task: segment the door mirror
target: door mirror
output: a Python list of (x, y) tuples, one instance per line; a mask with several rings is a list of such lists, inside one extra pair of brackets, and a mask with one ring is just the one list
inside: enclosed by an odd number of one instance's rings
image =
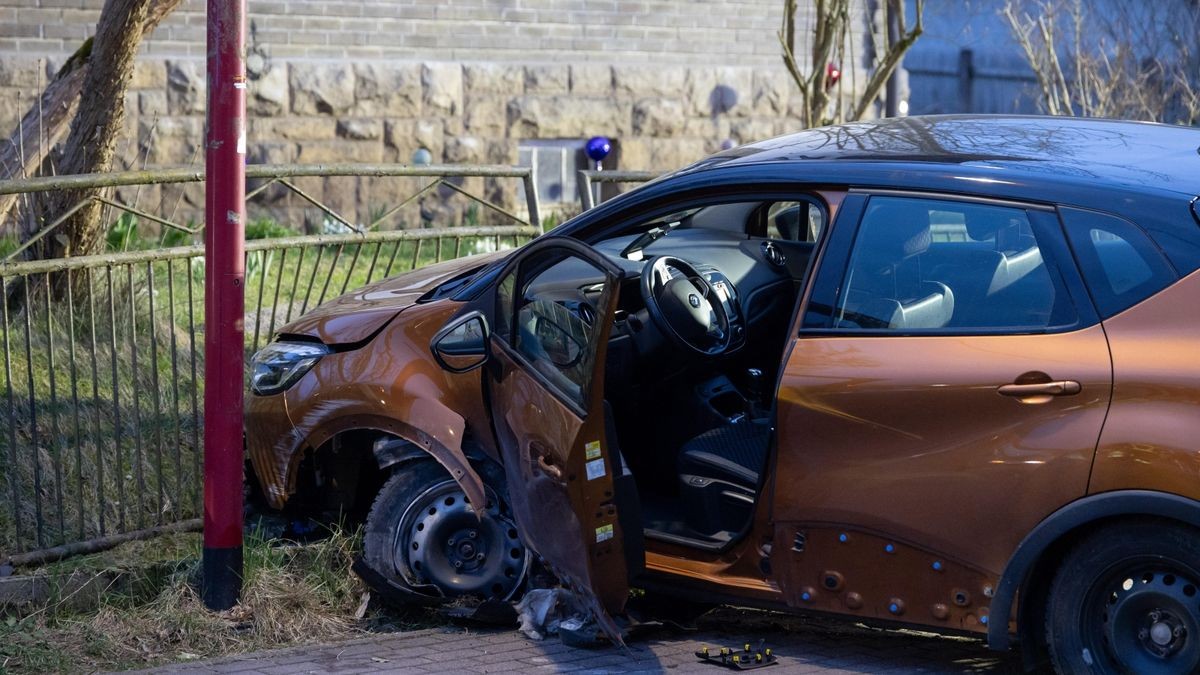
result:
[(465, 373), (482, 366), (489, 357), (488, 342), (490, 331), (485, 317), (476, 310), (454, 320), (441, 329), (431, 342), (431, 351), (442, 368), (453, 373)]

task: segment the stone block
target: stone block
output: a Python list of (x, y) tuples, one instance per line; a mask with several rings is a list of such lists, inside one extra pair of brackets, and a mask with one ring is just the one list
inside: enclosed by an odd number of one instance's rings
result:
[(250, 138), (263, 141), (280, 140), (294, 140), (298, 141), (317, 140), (333, 140), (336, 136), (337, 121), (327, 117), (292, 117), (262, 118), (251, 116), (249, 120), (248, 134)]
[(452, 164), (479, 164), (484, 162), (487, 149), (486, 144), (481, 139), (471, 136), (457, 136), (447, 140), (444, 149), (445, 162)]
[(205, 111), (207, 84), (203, 63), (191, 60), (172, 60), (166, 62), (168, 102), (170, 113), (176, 115), (201, 114)]
[(358, 63), (354, 67), (356, 77), (354, 114), (361, 116), (390, 117), (418, 117), (421, 110), (421, 71), (419, 65), (399, 63)]
[(752, 107), (755, 114), (760, 115), (779, 115), (787, 113), (789, 96), (794, 85), (786, 73), (765, 72), (756, 70), (753, 74), (752, 81)]
[(132, 78), (129, 85), (130, 89), (141, 90), (150, 89), (161, 90), (166, 88), (168, 80), (166, 66), (162, 61), (146, 60), (137, 60), (132, 71)]
[(172, 166), (187, 165), (194, 161), (202, 161), (203, 131), (203, 120), (199, 118), (162, 117), (157, 119), (145, 118), (138, 122), (138, 147), (144, 148), (150, 163), (162, 166)]
[[(26, 57), (4, 56), (0, 58), (0, 87), (13, 87), (32, 88), (37, 86), (38, 80), (38, 60)], [(41, 78), (44, 84), (46, 77), (44, 72)]]
[(331, 63), (309, 63), (300, 62), (292, 64), (289, 70), (289, 80), (292, 112), (299, 115), (331, 114), (339, 115), (348, 111), (355, 104), (355, 75), (353, 67), (349, 64)]
[(679, 100), (668, 98), (655, 98), (651, 99), (643, 99), (634, 104), (632, 111), (632, 127), (634, 135), (657, 137), (669, 137), (677, 135), (683, 128), (685, 120), (684, 104)]
[(464, 129), (476, 135), (491, 136), (503, 136), (506, 123), (506, 99), (498, 97), (470, 96), (465, 100), (463, 121)]
[(570, 88), (572, 93), (578, 96), (609, 96), (613, 91), (613, 68), (609, 65), (589, 63), (587, 64), (574, 64), (569, 67), (570, 81)]
[(564, 94), (570, 92), (571, 80), (571, 74), (570, 67), (566, 65), (545, 65), (527, 66), (524, 71), (524, 82), (526, 92), (532, 94)]
[(304, 164), (319, 163), (354, 162), (379, 162), (382, 158), (382, 144), (375, 141), (360, 141), (336, 140), (334, 141), (312, 141), (299, 144), (299, 152), (297, 161)]
[(161, 117), (167, 115), (169, 110), (167, 92), (162, 90), (155, 91), (141, 91), (137, 92), (137, 110), (140, 115), (145, 116), (156, 116)]
[(465, 64), (463, 70), (464, 94), (468, 97), (477, 97), (483, 95), (500, 95), (513, 96), (523, 93), (525, 84), (525, 74), (520, 66), (493, 63)]
[(463, 107), (463, 92), (462, 67), (456, 63), (444, 63), (430, 62), (422, 65), (421, 81), (423, 89), (423, 100), (426, 114), (439, 114), (453, 116), (461, 114)]
[(685, 88), (690, 114), (714, 117), (725, 115), (740, 117), (749, 115), (752, 109), (753, 100), (752, 71), (744, 68), (695, 68), (688, 71)]
[(621, 65), (613, 67), (613, 76), (614, 90), (617, 96), (636, 99), (647, 97), (680, 97), (684, 92), (687, 71), (680, 67), (669, 66), (663, 67), (648, 67), (640, 65)]
[(351, 118), (337, 120), (337, 136), (353, 140), (374, 140), (382, 138), (383, 132), (383, 124), (381, 120), (375, 119), (361, 119)]
[(299, 152), (298, 143), (277, 141), (253, 141), (248, 144), (247, 153), (247, 162), (254, 164), (287, 164), (296, 162)]
[(247, 110), (250, 115), (269, 116), (279, 115), (287, 111), (289, 107), (290, 95), (287, 66), (281, 63), (274, 63), (255, 79), (250, 80), (247, 101)]
[(596, 135), (606, 135), (620, 137), (627, 135), (630, 129), (630, 104), (622, 104), (610, 98), (582, 98), (574, 96), (525, 96), (511, 99), (508, 105), (508, 135), (512, 138), (581, 138)]
[(766, 139), (776, 135), (775, 119), (752, 118), (736, 121), (731, 124), (731, 138), (740, 145)]

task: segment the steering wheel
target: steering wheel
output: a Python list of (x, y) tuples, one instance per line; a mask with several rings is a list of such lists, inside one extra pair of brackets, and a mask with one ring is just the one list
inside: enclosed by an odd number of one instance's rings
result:
[(729, 318), (716, 291), (694, 266), (679, 258), (665, 255), (652, 258), (643, 266), (641, 277), (641, 291), (650, 317), (660, 330), (678, 345), (705, 356), (718, 356), (730, 347), (732, 340)]

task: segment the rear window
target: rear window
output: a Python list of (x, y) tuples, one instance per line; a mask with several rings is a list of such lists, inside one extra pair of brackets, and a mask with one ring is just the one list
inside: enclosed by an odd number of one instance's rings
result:
[(1103, 318), (1110, 317), (1158, 292), (1177, 279), (1177, 275), (1162, 253), (1143, 230), (1129, 221), (1107, 214), (1079, 209), (1063, 208), (1061, 214), (1071, 245), (1098, 310)]

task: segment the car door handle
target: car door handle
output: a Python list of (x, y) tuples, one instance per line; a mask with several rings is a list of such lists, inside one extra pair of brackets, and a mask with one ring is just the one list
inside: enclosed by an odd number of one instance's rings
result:
[(562, 476), (562, 469), (554, 464), (552, 458), (547, 454), (539, 454), (537, 458), (537, 465), (541, 472), (556, 480), (561, 480)]
[(1065, 396), (1078, 394), (1081, 390), (1080, 382), (1067, 380), (1040, 383), (1022, 384), (1008, 384), (1000, 386), (997, 391), (1001, 395), (1019, 398), (1025, 398), (1049, 396)]

